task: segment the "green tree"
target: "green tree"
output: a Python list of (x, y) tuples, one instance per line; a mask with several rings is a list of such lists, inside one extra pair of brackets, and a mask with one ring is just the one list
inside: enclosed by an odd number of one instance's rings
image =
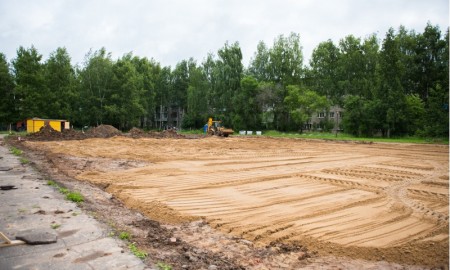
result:
[(248, 69), (249, 74), (261, 82), (267, 82), (271, 80), (270, 58), (269, 50), (264, 42), (260, 41), (257, 46), (257, 50), (254, 55), (250, 62), (250, 65)]
[(434, 88), (429, 89), (429, 94), (427, 102), (425, 106), (426, 111), (424, 128), (419, 133), (419, 135), (435, 137), (443, 137), (448, 138), (449, 134), (449, 92), (447, 88), (446, 92), (438, 83), (435, 90)]
[(369, 37), (362, 42), (361, 39), (350, 35), (340, 41), (340, 54), (338, 66), (338, 84), (340, 89), (339, 92), (341, 97), (340, 104), (344, 95), (357, 95), (371, 99), (372, 94), (375, 90), (376, 86), (376, 69), (378, 61), (378, 52), (379, 48), (377, 38), (373, 35)]
[(44, 113), (45, 108), (48, 104), (47, 98), (48, 94), (45, 84), (44, 77), (44, 68), (41, 62), (42, 57), (33, 45), (31, 48), (27, 49), (20, 47), (17, 51), (17, 58), (12, 61), (14, 72), (16, 85), (14, 94), (15, 96), (15, 107), (18, 112), (18, 118), (23, 119), (33, 117), (43, 117), (41, 118), (49, 117)]
[(300, 131), (302, 131), (305, 124), (307, 124), (312, 114), (321, 111), (328, 110), (329, 104), (326, 97), (318, 95), (317, 93), (311, 90), (297, 86), (289, 85), (287, 88), (288, 94), (285, 99), (285, 102), (289, 110), (291, 116)]
[(391, 28), (388, 32), (383, 42), (378, 69), (378, 89), (376, 98), (380, 100), (383, 105), (379, 113), (380, 117), (385, 124), (382, 129), (383, 135), (389, 137), (393, 134), (400, 135), (405, 132), (406, 128), (405, 121), (405, 97), (403, 87), (401, 83), (401, 79), (403, 76), (404, 68), (400, 60), (400, 53), (398, 41), (395, 38), (394, 30)]
[(213, 111), (214, 115), (219, 119), (223, 120), (225, 125), (230, 125), (232, 116), (235, 110), (235, 107), (233, 103), (233, 98), (240, 90), (240, 85), (243, 74), (242, 53), (239, 45), (237, 42), (231, 45), (226, 42), (224, 47), (218, 50), (218, 58), (213, 65), (212, 76), (213, 83), (212, 88), (212, 94), (211, 98), (214, 100)]
[(0, 126), (10, 124), (20, 119), (16, 116), (17, 112), (14, 105), (14, 79), (10, 71), (10, 68), (5, 56), (3, 53), (0, 53), (0, 100), (3, 100), (0, 104)]
[(330, 39), (328, 41), (320, 43), (317, 48), (314, 49), (312, 55), (310, 62), (310, 67), (307, 84), (318, 93), (325, 96), (335, 104), (340, 104), (343, 94), (338, 86), (339, 77), (337, 72), (340, 55), (339, 47), (338, 49)]
[(51, 118), (73, 120), (75, 117), (75, 113), (76, 107), (73, 106), (77, 103), (78, 98), (77, 86), (77, 82), (74, 69), (71, 64), (70, 56), (65, 48), (58, 48), (57, 50), (51, 53), (49, 59), (45, 62), (44, 69), (44, 79), (46, 87), (48, 91), (46, 96), (47, 102), (47, 106), (43, 107), (41, 112)]
[(260, 120), (261, 111), (258, 105), (257, 99), (256, 99), (258, 91), (258, 83), (254, 77), (248, 76), (244, 76), (241, 81), (240, 91), (233, 97), (233, 101), (235, 108), (233, 116), (233, 127), (237, 129), (241, 129), (248, 130), (255, 129), (260, 127), (261, 119)]
[[(155, 88), (156, 92), (155, 99), (155, 113), (154, 111), (155, 118), (157, 118), (165, 113), (163, 108), (170, 106), (170, 102), (171, 98), (170, 96), (171, 90), (171, 67), (162, 67), (159, 71), (155, 81)], [(156, 123), (155, 127), (159, 129), (163, 129), (163, 123), (161, 122)]]
[[(169, 109), (168, 120), (169, 122), (176, 121), (179, 128), (181, 123), (179, 122), (180, 118), (172, 119), (172, 114), (170, 113), (172, 109), (176, 110), (179, 112), (185, 112), (187, 108), (187, 99), (189, 83), (189, 64), (187, 60), (183, 60), (177, 64), (174, 69), (171, 73), (171, 84), (169, 98)], [(189, 61), (193, 61), (192, 59)], [(179, 114), (176, 115), (179, 116)]]
[(345, 112), (342, 124), (345, 132), (352, 134), (359, 137), (364, 136), (374, 136), (383, 126), (383, 121), (379, 118), (377, 113), (381, 110), (381, 105), (380, 101), (376, 99), (372, 100), (369, 100), (363, 97), (357, 96), (347, 96), (344, 103)]
[(287, 89), (287, 85), (297, 85), (301, 82), (303, 74), (303, 57), (299, 34), (291, 33), (288, 38), (282, 35), (275, 39), (272, 47), (269, 51), (269, 69), (270, 81), (281, 86), (276, 88), (277, 101), (274, 105), (274, 109), (273, 109), (276, 128), (282, 130), (287, 130), (292, 128), (290, 119), (289, 110), (285, 105), (284, 100), (288, 94)]
[(187, 113), (184, 118), (183, 126), (186, 128), (188, 127), (201, 128), (207, 120), (208, 116), (208, 97), (207, 93), (209, 88), (208, 87), (208, 83), (206, 79), (206, 75), (202, 67), (197, 65), (193, 60), (190, 60), (189, 65), (189, 86), (187, 92)]
[(140, 128), (148, 128), (152, 127), (156, 105), (157, 82), (159, 78), (161, 71), (161, 65), (152, 59), (142, 58), (135, 56), (131, 60), (137, 72), (142, 78), (143, 88), (142, 95), (139, 102), (142, 106), (145, 112), (140, 118)]
[(437, 82), (443, 85), (443, 80), (448, 81), (448, 73), (444, 74), (446, 64), (447, 66), (449, 61), (445, 62), (445, 58), (448, 58), (448, 53), (445, 53), (448, 44), (445, 40), (441, 39), (441, 33), (439, 27), (433, 26), (429, 23), (428, 23), (423, 33), (416, 36), (416, 54), (415, 61), (417, 66), (415, 70), (416, 72), (414, 75), (419, 79), (417, 83), (420, 97), (424, 100), (428, 98), (430, 89), (435, 87)]
[(281, 88), (281, 85), (270, 82), (260, 82), (258, 85), (256, 100), (258, 106), (261, 110), (261, 117), (262, 123), (266, 129), (275, 129), (274, 122), (274, 117), (275, 117), (274, 113), (275, 105), (280, 103), (279, 97), (277, 96), (277, 92), (282, 91), (278, 89)]
[(145, 114), (145, 109), (142, 103), (144, 88), (142, 76), (137, 72), (132, 62), (132, 55), (130, 54), (125, 55), (114, 64), (112, 69), (113, 75), (111, 83), (112, 90), (108, 92), (104, 104), (105, 118), (109, 124), (110, 123), (123, 130), (131, 128), (133, 126), (138, 126), (140, 123), (140, 117)]
[(405, 116), (407, 123), (407, 133), (410, 135), (414, 135), (418, 130), (423, 129), (424, 124), (425, 110), (425, 105), (423, 101), (418, 94), (407, 94), (405, 100), (406, 104), (405, 111)]
[(400, 53), (399, 58), (401, 65), (404, 69), (403, 75), (401, 81), (405, 94), (420, 94), (419, 85), (419, 77), (417, 77), (420, 68), (416, 63), (416, 59), (417, 57), (416, 52), (418, 37), (414, 31), (408, 31), (404, 26), (400, 26), (395, 38), (399, 45)]
[(84, 125), (96, 125), (103, 124), (106, 112), (104, 106), (107, 104), (106, 100), (112, 90), (113, 68), (113, 62), (111, 59), (111, 54), (106, 52), (106, 48), (102, 48), (99, 50), (94, 52), (90, 50), (85, 57), (84, 67), (79, 71), (80, 77), (80, 103), (78, 109), (78, 122)]

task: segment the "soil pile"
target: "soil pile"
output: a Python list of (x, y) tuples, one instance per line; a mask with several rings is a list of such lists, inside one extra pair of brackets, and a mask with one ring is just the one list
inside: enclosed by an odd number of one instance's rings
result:
[(168, 129), (170, 130), (164, 130), (162, 133), (162, 137), (165, 138), (184, 138), (184, 136), (180, 134), (178, 134), (176, 130), (172, 129)]
[(134, 127), (129, 131), (129, 135), (133, 138), (140, 138), (145, 137), (146, 134), (145, 131), (142, 130), (138, 128)]
[(28, 138), (32, 140), (41, 141), (46, 141), (61, 140), (63, 136), (63, 134), (62, 133), (57, 131), (54, 129), (49, 125), (44, 125), (39, 131), (28, 135)]
[(65, 140), (81, 140), (87, 138), (86, 134), (82, 132), (72, 129), (64, 129), (62, 132), (62, 138)]
[(49, 125), (45, 125), (38, 132), (32, 133), (27, 135), (27, 139), (31, 141), (44, 141), (67, 140), (80, 140), (88, 138), (107, 138), (112, 137), (117, 135), (121, 135), (120, 131), (112, 126), (108, 125), (101, 125), (97, 127), (89, 129), (86, 133), (81, 132), (73, 129), (65, 129), (61, 132), (54, 129)]
[[(108, 138), (116, 136), (120, 136), (124, 135), (121, 131), (110, 125), (102, 125), (89, 129), (86, 133), (72, 129), (66, 129), (61, 132), (59, 132), (54, 129), (49, 125), (45, 125), (39, 132), (28, 134), (27, 140), (34, 141), (44, 141), (67, 140), (81, 140), (91, 138)], [(153, 131), (147, 132), (139, 128), (133, 127), (126, 136), (128, 136), (136, 139), (141, 138), (173, 138), (177, 139), (186, 138), (185, 135), (178, 134), (176, 130), (167, 130), (160, 132)]]
[(86, 135), (90, 138), (108, 138), (120, 135), (122, 134), (121, 131), (110, 125), (99, 125), (99, 126), (89, 129), (86, 133)]

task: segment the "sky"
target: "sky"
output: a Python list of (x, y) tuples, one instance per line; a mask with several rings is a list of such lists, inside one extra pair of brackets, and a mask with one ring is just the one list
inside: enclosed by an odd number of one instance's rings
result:
[(97, 50), (103, 47), (112, 54), (114, 60), (130, 52), (137, 56), (151, 58), (165, 66), (174, 66), (181, 61), (193, 58), (199, 63), (204, 61), (208, 53), (215, 53), (227, 43), (239, 42), (243, 55), (243, 65), (247, 67), (256, 50), (257, 44), (263, 40), (270, 48), (275, 38), (281, 35), (287, 36), (292, 32), (300, 34), (300, 41), (303, 48), (304, 64), (307, 64), (314, 49), (321, 43), (330, 39), (338, 45), (339, 40), (349, 35), (364, 38), (375, 33), (381, 41), (390, 27), (397, 29), (400, 25), (421, 34), (428, 23), (439, 26), (443, 35), (449, 25), (449, 0), (188, 0), (27, 0), (0, 0), (0, 53), (5, 54), (8, 60), (15, 58), (17, 50), (20, 46), (29, 48), (33, 45), (43, 57), (43, 61), (59, 47), (65, 47), (72, 59), (72, 64), (82, 65), (89, 50)]

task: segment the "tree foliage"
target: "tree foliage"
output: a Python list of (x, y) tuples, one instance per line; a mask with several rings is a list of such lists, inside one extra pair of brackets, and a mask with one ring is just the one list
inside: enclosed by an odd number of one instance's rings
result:
[(14, 102), (14, 78), (10, 71), (10, 67), (4, 54), (0, 53), (0, 100), (3, 100), (0, 104), (0, 123), (10, 123), (13, 121), (17, 121), (17, 114)]
[(262, 41), (258, 43), (256, 50), (247, 68), (242, 65), (243, 57), (239, 42), (227, 43), (215, 53), (209, 53), (200, 64), (193, 59), (181, 60), (173, 67), (160, 65), (156, 60), (126, 54), (115, 60), (105, 48), (89, 51), (80, 66), (73, 65), (69, 54), (65, 48), (57, 48), (45, 61), (35, 47), (18, 47), (16, 58), (8, 62), (4, 54), (0, 53), (0, 126), (4, 128), (10, 124), (32, 117), (68, 119), (76, 127), (110, 124), (124, 130), (137, 126), (143, 128), (164, 128), (170, 121), (183, 128), (201, 128), (206, 122), (208, 117), (213, 117), (236, 130), (273, 129), (282, 130), (300, 130), (311, 121), (311, 116), (319, 112), (328, 112), (329, 106), (340, 106), (345, 110), (340, 129), (358, 136), (396, 136), (411, 135), (448, 137), (449, 49), (449, 29), (443, 34), (439, 28), (428, 23), (421, 34), (411, 31), (402, 26), (395, 30), (391, 27), (382, 39), (373, 34), (362, 38), (348, 35), (335, 44), (332, 40), (323, 41), (314, 49), (308, 65), (303, 64), (304, 58), (299, 34), (279, 35), (268, 45)]

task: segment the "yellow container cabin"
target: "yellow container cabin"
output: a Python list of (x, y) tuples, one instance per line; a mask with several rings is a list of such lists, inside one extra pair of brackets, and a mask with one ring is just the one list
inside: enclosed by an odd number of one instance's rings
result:
[(28, 133), (32, 133), (40, 131), (41, 128), (47, 124), (49, 125), (55, 130), (60, 132), (65, 129), (70, 129), (70, 122), (66, 120), (47, 119), (33, 118), (31, 119), (27, 119), (26, 124), (26, 128)]

